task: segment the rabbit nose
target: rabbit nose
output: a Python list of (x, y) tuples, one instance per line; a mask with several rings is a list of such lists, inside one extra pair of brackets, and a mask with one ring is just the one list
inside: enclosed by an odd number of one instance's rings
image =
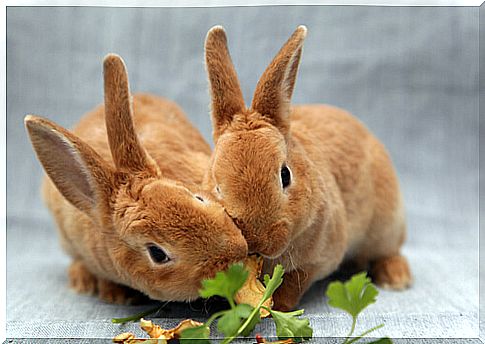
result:
[(258, 242), (250, 241), (248, 241), (248, 254), (259, 254), (260, 252), (260, 244), (259, 246)]
[(242, 260), (246, 258), (248, 254), (248, 246), (246, 241), (241, 235), (237, 242), (235, 246), (236, 246), (234, 251), (235, 255), (235, 260), (238, 261)]
[(233, 262), (237, 262), (242, 260), (246, 258), (248, 254), (248, 246), (246, 241), (243, 236), (239, 233), (235, 234), (237, 235), (233, 235), (227, 239), (225, 244), (223, 248), (225, 255)]

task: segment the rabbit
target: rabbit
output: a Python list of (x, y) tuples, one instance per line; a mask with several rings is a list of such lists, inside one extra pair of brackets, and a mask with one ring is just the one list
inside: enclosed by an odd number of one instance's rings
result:
[(119, 56), (110, 53), (104, 60), (104, 81), (105, 103), (82, 118), (73, 133), (46, 119), (31, 115), (26, 116), (25, 123), (34, 149), (48, 177), (43, 186), (44, 199), (58, 224), (62, 246), (74, 260), (69, 268), (69, 280), (72, 287), (80, 293), (98, 294), (100, 299), (116, 303), (131, 303), (146, 295), (152, 299), (166, 301), (189, 301), (197, 298), (201, 280), (212, 277), (233, 262), (238, 262), (247, 256), (247, 244), (240, 231), (214, 198), (200, 190), (204, 170), (209, 163), (210, 147), (174, 102), (148, 94), (136, 94), (131, 98), (125, 64)]
[(257, 84), (251, 106), (246, 108), (235, 69), (228, 50), (226, 34), (222, 26), (215, 26), (208, 32), (205, 43), (205, 55), (211, 98), (211, 116), (215, 146), (203, 183), (204, 189), (210, 191), (225, 208), (247, 240), (249, 253), (258, 253), (265, 258), (264, 271), (271, 271), (275, 264), (281, 263), (286, 271), (283, 284), (274, 295), (275, 309), (286, 310), (294, 309), (303, 294), (314, 281), (325, 278), (346, 262), (359, 269), (366, 269), (370, 263), (370, 273), (377, 285), (394, 289), (405, 289), (411, 284), (412, 279), (407, 260), (399, 253), (406, 236), (404, 209), (397, 176), (389, 156), (384, 147), (360, 121), (344, 110), (332, 106), (315, 104), (294, 106), (290, 104), (307, 29), (304, 25), (298, 27), (266, 69)]

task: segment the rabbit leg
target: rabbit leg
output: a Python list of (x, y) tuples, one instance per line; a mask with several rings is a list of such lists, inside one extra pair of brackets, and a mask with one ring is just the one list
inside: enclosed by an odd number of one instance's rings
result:
[(109, 303), (122, 304), (138, 304), (149, 299), (139, 292), (126, 286), (105, 279), (99, 278), (97, 283), (98, 291), (98, 295), (100, 299), (104, 301)]
[(81, 260), (76, 260), (72, 262), (68, 270), (69, 282), (70, 287), (79, 293), (94, 295), (97, 290), (97, 277), (90, 272), (85, 266)]
[(409, 266), (407, 260), (402, 255), (395, 255), (393, 256), (380, 258), (371, 263), (370, 275), (375, 283), (379, 286), (385, 289), (402, 290), (408, 288), (412, 283), (412, 278)]
[(312, 267), (306, 268), (304, 269), (297, 269), (284, 274), (282, 285), (277, 289), (273, 295), (273, 300), (274, 302), (273, 309), (281, 311), (289, 311), (294, 309), (298, 304), (301, 298), (313, 282), (317, 272), (316, 268)]
[(379, 286), (386, 289), (399, 290), (405, 289), (411, 286), (412, 282), (412, 277), (409, 265), (405, 257), (400, 254), (400, 249), (405, 237), (405, 224), (403, 220), (400, 216), (389, 221), (381, 221), (386, 218), (383, 214), (379, 227), (379, 222), (375, 220), (374, 230), (367, 235), (370, 239), (362, 253), (364, 262), (366, 259), (370, 264), (370, 275), (375, 283)]

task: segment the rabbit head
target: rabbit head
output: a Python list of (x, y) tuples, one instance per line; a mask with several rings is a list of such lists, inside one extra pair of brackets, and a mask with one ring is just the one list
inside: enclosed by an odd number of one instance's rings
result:
[(34, 149), (48, 176), (67, 201), (88, 216), (97, 232), (87, 239), (86, 260), (107, 262), (100, 272), (116, 282), (124, 284), (141, 291), (154, 299), (184, 301), (197, 298), (201, 280), (212, 276), (218, 271), (224, 269), (231, 263), (239, 261), (247, 256), (247, 245), (240, 231), (218, 203), (206, 195), (164, 177), (156, 163), (141, 145), (134, 128), (131, 99), (125, 66), (121, 58), (115, 55), (108, 55), (104, 62), (105, 96), (105, 116), (109, 146), (113, 163), (107, 162), (89, 145), (69, 131), (45, 119), (31, 115), (26, 117), (25, 121)]
[(215, 146), (210, 165), (205, 177), (205, 185), (220, 201), (243, 232), (251, 252), (256, 252), (273, 259), (283, 253), (296, 233), (292, 233), (290, 209), (297, 209), (301, 200), (299, 196), (306, 187), (305, 174), (289, 146), (290, 140), (290, 103), (302, 50), (302, 45), (307, 31), (304, 26), (298, 27), (267, 68), (257, 84), (251, 106), (246, 108), (238, 79), (228, 51), (226, 36), (222, 27), (216, 26), (209, 31), (205, 43), (206, 65), (209, 79), (211, 95), (211, 113)]

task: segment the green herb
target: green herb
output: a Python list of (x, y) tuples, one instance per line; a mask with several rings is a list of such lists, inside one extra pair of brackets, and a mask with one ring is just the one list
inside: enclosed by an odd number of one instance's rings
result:
[(202, 283), (202, 288), (199, 292), (199, 295), (204, 298), (208, 298), (217, 295), (226, 298), (233, 307), (234, 305), (234, 296), (239, 289), (243, 286), (248, 276), (248, 272), (241, 263), (230, 265), (229, 269), (224, 272), (218, 272), (213, 279), (204, 280)]
[(191, 328), (189, 328), (185, 330), (181, 333), (180, 342), (187, 344), (210, 344), (209, 336), (210, 334), (210, 329), (208, 326), (204, 325), (202, 326)]
[(226, 336), (230, 336), (237, 332), (241, 326), (243, 321), (250, 316), (253, 309), (252, 307), (246, 304), (241, 304), (226, 312), (219, 318), (217, 326), (218, 330)]
[(311, 338), (313, 334), (313, 329), (310, 327), (308, 319), (299, 319), (295, 317), (302, 315), (304, 311), (300, 310), (292, 312), (281, 312), (273, 310), (267, 309), (271, 314), (276, 326), (276, 332), (278, 339), (282, 340), (286, 339), (291, 338), (298, 343)]
[(163, 304), (162, 306), (158, 306), (149, 310), (136, 314), (135, 315), (123, 318), (113, 318), (111, 319), (112, 323), (124, 323), (132, 321), (137, 321), (146, 316), (155, 313), (159, 311), (163, 308)]
[[(337, 281), (330, 283), (327, 289), (328, 304), (333, 307), (341, 309), (351, 315), (352, 319), (352, 324), (351, 329), (344, 343), (345, 344), (351, 344), (361, 339), (366, 335), (384, 326), (383, 324), (377, 326), (353, 338), (351, 338), (354, 332), (358, 316), (365, 308), (371, 304), (376, 302), (378, 291), (364, 271), (353, 276), (350, 280), (344, 283)], [(392, 343), (389, 338), (384, 338), (372, 343), (384, 344)]]
[[(260, 312), (263, 307), (264, 302), (270, 298), (283, 281), (284, 270), (281, 265), (277, 265), (274, 269), (272, 276), (264, 275), (264, 283), (266, 288), (261, 299), (255, 307), (245, 304), (236, 305), (234, 299), (235, 294), (244, 284), (249, 274), (241, 264), (230, 265), (228, 270), (224, 272), (218, 272), (214, 278), (202, 282), (202, 288), (199, 293), (201, 297), (210, 297), (216, 295), (221, 296), (227, 299), (231, 308), (227, 310), (216, 313), (198, 330), (192, 329), (188, 329), (183, 332), (180, 340), (181, 344), (200, 343), (208, 344), (209, 331), (209, 327), (212, 322), (217, 319), (217, 329), (225, 336), (221, 344), (227, 344), (231, 342), (239, 336), (248, 336), (254, 329), (257, 324), (261, 321)], [(287, 313), (272, 311), (266, 308), (272, 314), (276, 325), (278, 337), (285, 338), (294, 338), (295, 341), (300, 341), (311, 338), (312, 334), (312, 330), (307, 319), (299, 319), (295, 316), (301, 315), (304, 311), (299, 311)]]
[[(308, 319), (298, 317), (302, 315), (304, 311), (282, 312), (269, 309), (263, 305), (274, 293), (283, 282), (284, 268), (278, 264), (274, 269), (272, 276), (264, 275), (264, 282), (266, 289), (256, 307), (245, 304), (236, 305), (234, 298), (237, 292), (244, 284), (249, 274), (242, 264), (233, 264), (225, 272), (218, 272), (214, 278), (202, 281), (202, 287), (199, 292), (200, 296), (206, 298), (217, 295), (226, 298), (231, 308), (213, 314), (202, 326), (186, 329), (181, 333), (180, 344), (210, 344), (210, 325), (217, 320), (217, 330), (224, 335), (222, 344), (227, 344), (240, 336), (249, 336), (257, 324), (261, 321), (260, 312), (262, 308), (270, 312), (276, 327), (276, 334), (279, 340), (291, 339), (298, 343), (312, 338), (313, 332)], [(338, 281), (330, 283), (326, 293), (329, 305), (347, 312), (352, 318), (352, 327), (343, 344), (351, 344), (361, 339), (368, 334), (384, 326), (383, 324), (374, 327), (357, 336), (353, 336), (358, 316), (366, 307), (375, 302), (378, 292), (365, 273), (359, 273), (344, 283)], [(121, 323), (138, 320), (142, 317), (159, 311), (163, 306), (158, 307), (126, 318), (111, 319), (115, 323)], [(368, 344), (393, 344), (389, 338), (382, 338)]]
[(278, 287), (282, 284), (283, 280), (284, 271), (283, 266), (279, 264), (275, 266), (272, 277), (271, 277), (267, 274), (265, 274), (264, 279), (264, 283), (266, 288), (264, 293), (263, 295), (263, 299), (261, 303), (263, 303), (271, 297)]

